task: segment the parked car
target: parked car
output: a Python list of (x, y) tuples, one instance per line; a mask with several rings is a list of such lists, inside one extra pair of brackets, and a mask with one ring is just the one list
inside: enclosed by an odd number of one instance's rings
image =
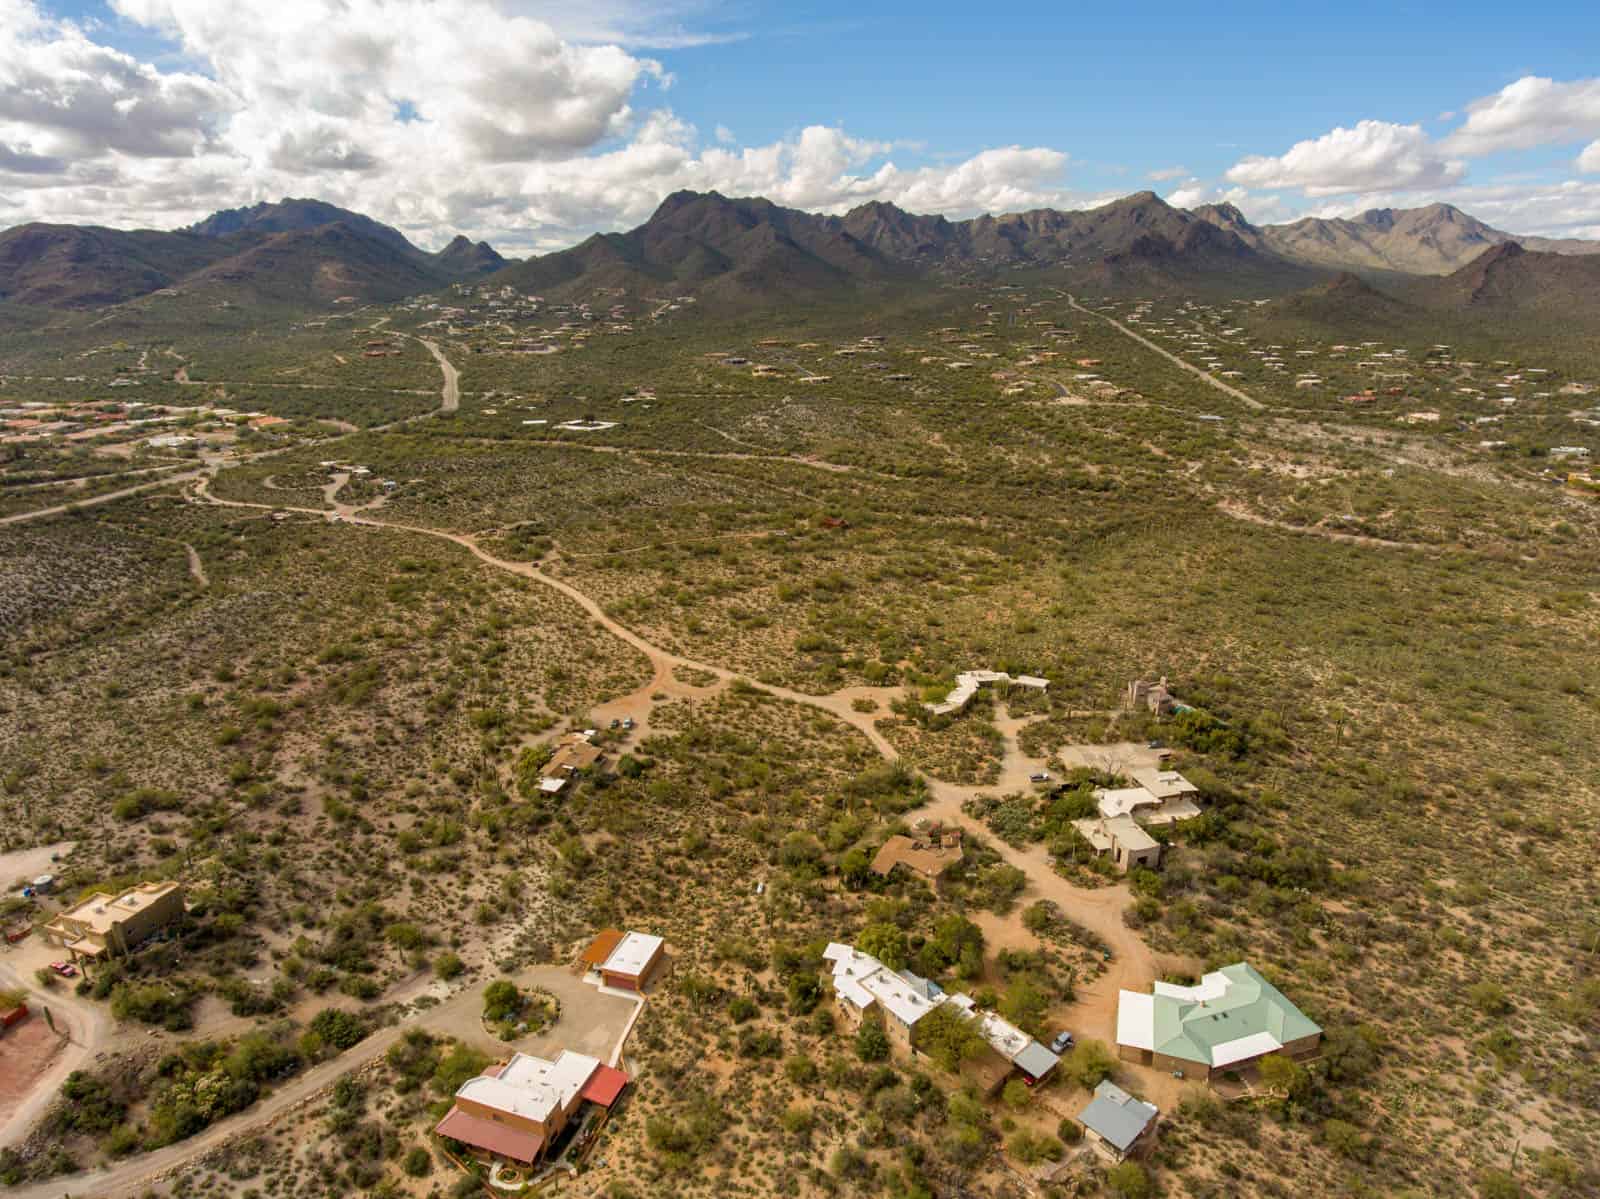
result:
[(1156, 750), (1166, 748), (1164, 741), (1158, 739), (1154, 739), (1148, 742), (1147, 747), (1149, 749)]
[(1059, 1056), (1072, 1048), (1074, 1044), (1074, 1037), (1070, 1031), (1061, 1030), (1050, 1043), (1050, 1051)]
[(635, 726), (634, 718), (628, 717), (623, 719), (622, 724), (622, 728), (625, 730), (632, 730)]
[(1030, 775), (1030, 781), (1036, 783), (1047, 782), (1051, 781), (1051, 775), (1047, 772), (1043, 771), (1035, 772)]
[(77, 969), (72, 963), (61, 961), (50, 963), (50, 969), (60, 976), (66, 978), (70, 978), (75, 977), (78, 973)]

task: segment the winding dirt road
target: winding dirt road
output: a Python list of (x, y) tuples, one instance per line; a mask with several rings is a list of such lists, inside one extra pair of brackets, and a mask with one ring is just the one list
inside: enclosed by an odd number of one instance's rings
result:
[[(1097, 935), (1114, 953), (1107, 972), (1082, 989), (1068, 1017), (1079, 1034), (1113, 1041), (1117, 990), (1124, 986), (1143, 987), (1156, 975), (1157, 961), (1149, 949), (1121, 920), (1132, 898), (1125, 885), (1088, 889), (1075, 886), (1057, 874), (1043, 846), (1012, 850), (961, 809), (973, 795), (1026, 789), (1029, 775), (1044, 764), (1022, 754), (1016, 737), (1026, 720), (1002, 722), (1005, 750), (1001, 776), (993, 786), (961, 787), (926, 776), (932, 798), (924, 814), (964, 827), (990, 841), (1003, 858), (1022, 871), (1028, 880), (1022, 899), (1050, 898), (1075, 922)], [(657, 698), (707, 696), (739, 677), (731, 670), (675, 654), (655, 645), (607, 614), (597, 601), (568, 582), (527, 563), (503, 560), (486, 551), (472, 535), (379, 520), (336, 500), (346, 480), (336, 477), (324, 493), (333, 511), (229, 500), (212, 495), (209, 486), (215, 466), (95, 499), (104, 502), (154, 486), (184, 482), (188, 501), (244, 509), (289, 511), (368, 528), (441, 539), (465, 549), (486, 565), (535, 582), (569, 598), (595, 623), (642, 654), (652, 667), (650, 680), (632, 692), (594, 708), (597, 721), (631, 716), (644, 736)], [(348, 1052), (297, 1077), (253, 1107), (185, 1141), (89, 1174), (10, 1191), (16, 1199), (59, 1199), (63, 1196), (113, 1196), (130, 1194), (231, 1139), (263, 1125), (321, 1091), (341, 1075), (384, 1053), (411, 1024), (433, 1025), (461, 1014), (457, 1009), (480, 1002), (475, 989), (468, 989), (405, 1023), (376, 1033)], [(749, 685), (776, 698), (824, 712), (859, 732), (886, 761), (898, 761), (899, 754), (876, 726), (881, 714), (903, 689), (858, 687), (820, 696), (747, 680)], [(435, 343), (420, 339), (439, 363), (444, 378), (439, 413), (459, 408), (459, 374)], [(53, 1097), (61, 1079), (53, 1074), (32, 1101), (24, 1128)], [(697, 672), (715, 680), (705, 686), (684, 681), (682, 672)], [(861, 698), (874, 700), (874, 712), (860, 712), (852, 705)], [(89, 1026), (85, 1044), (99, 1044), (104, 1036)], [(8, 518), (8, 522), (53, 514), (47, 511)], [(104, 1020), (104, 1014), (92, 1008), (82, 1018)], [(1159, 1087), (1159, 1076), (1141, 1081)]]

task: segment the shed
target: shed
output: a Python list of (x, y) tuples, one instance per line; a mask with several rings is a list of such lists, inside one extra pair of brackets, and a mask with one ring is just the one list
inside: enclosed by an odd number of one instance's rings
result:
[(1137, 1099), (1106, 1079), (1097, 1085), (1092, 1102), (1078, 1115), (1078, 1120), (1090, 1134), (1091, 1142), (1098, 1151), (1120, 1162), (1132, 1152), (1154, 1125), (1159, 1113), (1155, 1106)]

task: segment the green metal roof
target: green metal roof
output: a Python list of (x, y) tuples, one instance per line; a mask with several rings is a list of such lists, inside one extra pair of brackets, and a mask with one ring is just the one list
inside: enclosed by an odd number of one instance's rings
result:
[(1241, 962), (1207, 975), (1198, 989), (1219, 974), (1227, 984), (1220, 994), (1202, 999), (1184, 999), (1156, 993), (1153, 1004), (1153, 1042), (1156, 1053), (1209, 1065), (1217, 1064), (1214, 1053), (1216, 1047), (1264, 1033), (1284, 1044), (1322, 1031), (1251, 966)]

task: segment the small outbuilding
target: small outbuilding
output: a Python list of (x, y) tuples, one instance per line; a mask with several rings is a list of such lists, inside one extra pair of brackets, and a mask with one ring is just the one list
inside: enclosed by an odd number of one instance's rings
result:
[(1107, 1079), (1096, 1085), (1093, 1101), (1076, 1117), (1085, 1129), (1091, 1146), (1098, 1152), (1116, 1162), (1120, 1162), (1143, 1147), (1156, 1124), (1160, 1112), (1155, 1106), (1134, 1097)]
[(606, 960), (600, 964), (599, 970), (605, 985), (632, 991), (642, 991), (659, 966), (664, 952), (664, 942), (661, 937), (637, 932), (628, 932), (618, 943)]

